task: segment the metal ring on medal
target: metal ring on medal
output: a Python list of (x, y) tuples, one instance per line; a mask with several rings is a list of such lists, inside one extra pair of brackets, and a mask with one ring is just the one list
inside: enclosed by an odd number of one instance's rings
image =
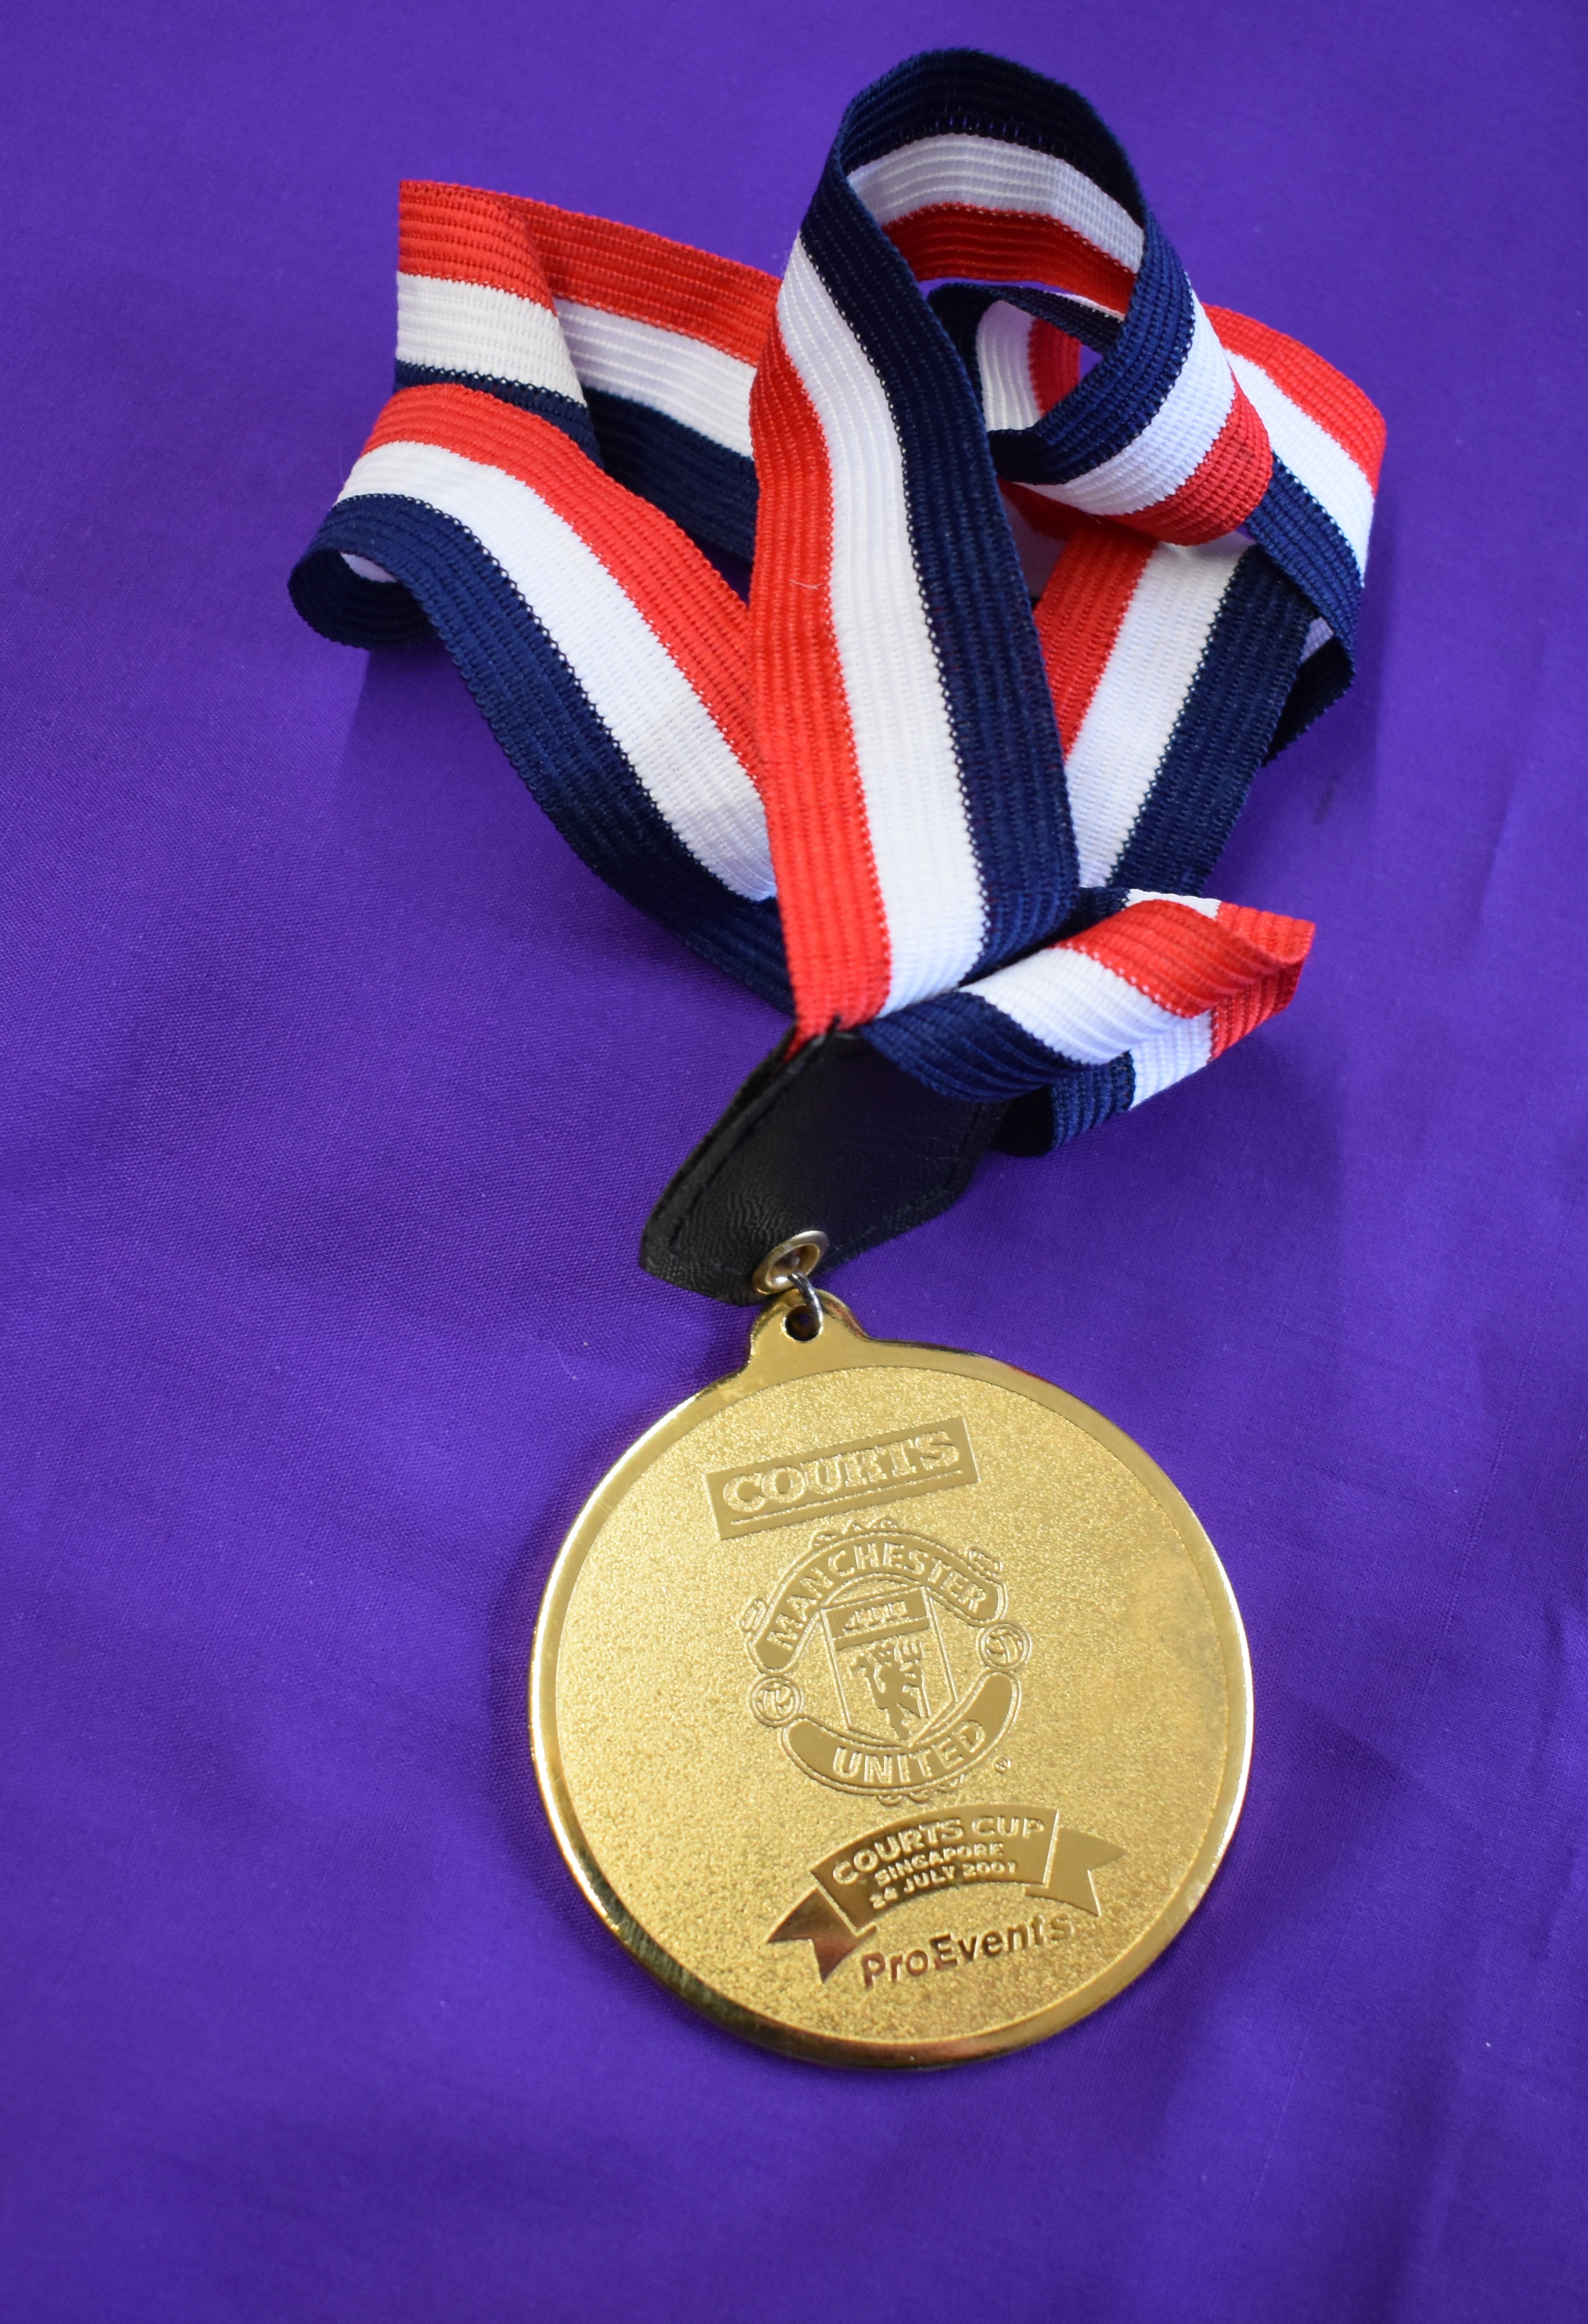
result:
[(1177, 1489), (1131, 1439), (1062, 1390), (989, 1358), (869, 1338), (829, 1293), (814, 1339), (792, 1336), (799, 1294), (775, 1300), (754, 1325), (747, 1365), (665, 1417), (608, 1473), (570, 1530), (548, 1585), (531, 1665), (530, 1722), (540, 1784), (562, 1851), (594, 1908), (641, 1961), (681, 1996), (742, 2035), (835, 2064), (932, 2066), (986, 2055), (1039, 2040), (1094, 2009), (1140, 1974), (1185, 1924), (1215, 1871), (1240, 1812), (1251, 1746), (1251, 1673), (1238, 1610), (1213, 1547)]

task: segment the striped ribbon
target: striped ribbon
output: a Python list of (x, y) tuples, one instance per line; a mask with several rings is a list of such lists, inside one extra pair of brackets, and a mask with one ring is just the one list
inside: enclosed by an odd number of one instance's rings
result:
[[(1347, 685), (1383, 426), (1361, 391), (1293, 339), (1196, 299), (1116, 143), (1076, 93), (978, 51), (922, 55), (865, 90), (847, 113), (782, 280), (635, 229), (511, 197), (420, 182), (402, 191), (397, 389), (291, 586), (300, 611), (328, 636), (368, 647), (438, 634), (522, 775), (586, 862), (710, 960), (794, 1015), (799, 1038), (845, 1025), (945, 1096), (987, 1101), (1051, 1086), (1061, 1137), (1131, 1105), (1193, 1071), (1289, 1001), (1313, 933), (1308, 924), (1201, 896), (1253, 773)], [(747, 606), (718, 567), (753, 559)]]

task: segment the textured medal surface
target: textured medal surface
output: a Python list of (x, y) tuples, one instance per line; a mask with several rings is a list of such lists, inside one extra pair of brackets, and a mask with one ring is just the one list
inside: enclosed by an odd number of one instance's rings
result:
[(799, 1295), (789, 1294), (759, 1319), (745, 1367), (661, 1420), (603, 1480), (565, 1542), (545, 1596), (531, 1672), (531, 1727), (541, 1790), (565, 1857), (598, 1914), (641, 1960), (682, 1996), (740, 2034), (800, 2054), (855, 2065), (941, 2065), (1032, 2042), (1085, 2015), (1138, 1975), (1175, 1935), (1205, 1892), (1239, 1813), (1250, 1748), (1251, 1689), (1244, 1639), (1229, 1584), (1196, 1517), (1164, 1475), (1122, 1432), (1056, 1388), (988, 1358), (868, 1338), (829, 1295), (818, 1336), (798, 1341)]

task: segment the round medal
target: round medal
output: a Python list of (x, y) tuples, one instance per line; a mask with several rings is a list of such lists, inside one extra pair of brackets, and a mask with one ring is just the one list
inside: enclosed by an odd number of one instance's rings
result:
[(1180, 1929), (1206, 1889), (1239, 1815), (1250, 1754), (1251, 1672), (1236, 1604), (1210, 1542), (1169, 1480), (1122, 1431), (1058, 1388), (990, 1358), (867, 1337), (843, 1304), (800, 1283), (774, 1298), (753, 1326), (747, 1365), (661, 1419), (608, 1473), (575, 1523), (553, 1570), (537, 1630), (529, 1691), (532, 1743), (545, 1803), (568, 1863), (602, 1920), (661, 1981), (732, 2030), (775, 2048), (838, 2064), (932, 2067), (1027, 2044), (1088, 2014), (1142, 1971)]

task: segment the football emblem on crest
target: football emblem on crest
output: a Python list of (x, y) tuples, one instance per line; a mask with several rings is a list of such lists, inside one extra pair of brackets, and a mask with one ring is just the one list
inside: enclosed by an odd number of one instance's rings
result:
[(752, 1600), (740, 1619), (756, 1675), (748, 1705), (761, 1723), (780, 1731), (788, 1754), (807, 1775), (840, 1791), (900, 1801), (949, 1794), (1009, 1730), (1020, 1708), (1019, 1672), (1030, 1654), (1029, 1637), (1008, 1616), (1001, 1563), (977, 1548), (956, 1548), (903, 1528), (895, 1520), (854, 1517), (819, 1531), (768, 1600)]

